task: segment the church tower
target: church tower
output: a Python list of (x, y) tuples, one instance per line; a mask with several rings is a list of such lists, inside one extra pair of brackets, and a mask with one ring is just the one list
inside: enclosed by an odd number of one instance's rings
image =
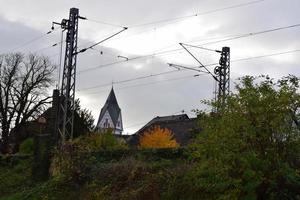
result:
[(114, 134), (116, 134), (121, 135), (123, 130), (122, 118), (121, 114), (121, 110), (118, 104), (114, 91), (114, 89), (112, 88), (108, 97), (104, 105), (101, 110), (98, 121), (97, 126), (96, 126), (99, 130), (112, 129)]

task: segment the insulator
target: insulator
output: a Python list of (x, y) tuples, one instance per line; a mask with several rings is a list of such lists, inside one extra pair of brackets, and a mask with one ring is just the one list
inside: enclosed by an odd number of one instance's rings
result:
[(225, 62), (225, 57), (222, 56), (219, 61), (219, 63), (222, 67), (224, 65), (226, 61)]
[(68, 29), (68, 20), (67, 19), (63, 19), (61, 23), (61, 28), (64, 29)]
[(221, 70), (220, 71), (220, 66), (216, 66), (214, 69), (214, 73), (215, 75), (219, 75)]

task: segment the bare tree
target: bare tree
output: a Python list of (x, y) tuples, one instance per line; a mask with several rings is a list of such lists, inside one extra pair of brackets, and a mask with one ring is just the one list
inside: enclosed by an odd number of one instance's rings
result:
[(31, 54), (32, 55), (25, 56), (19, 53), (15, 53), (9, 54), (0, 55), (0, 121), (1, 141), (2, 145), (1, 152), (6, 153), (8, 149), (8, 139), (11, 128), (15, 127), (16, 129), (29, 120), (35, 119), (45, 108), (45, 107), (51, 100), (48, 94), (48, 89), (53, 82), (53, 71), (55, 70), (55, 66), (51, 64), (48, 58)]

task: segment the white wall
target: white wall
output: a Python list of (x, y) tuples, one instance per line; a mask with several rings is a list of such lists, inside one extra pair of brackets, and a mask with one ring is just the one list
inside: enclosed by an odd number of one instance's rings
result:
[(108, 123), (110, 128), (115, 128), (112, 120), (110, 116), (108, 111), (106, 111), (100, 122), (97, 124), (97, 128), (107, 128), (109, 127), (105, 127), (105, 124), (107, 118)]

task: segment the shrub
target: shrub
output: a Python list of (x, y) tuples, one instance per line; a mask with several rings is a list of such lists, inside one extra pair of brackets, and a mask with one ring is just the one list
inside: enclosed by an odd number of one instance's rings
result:
[(71, 142), (71, 143), (76, 150), (84, 152), (92, 152), (102, 150), (108, 150), (123, 149), (127, 149), (127, 145), (123, 142), (122, 141), (117, 139), (112, 133), (112, 131), (108, 131), (104, 132), (100, 132), (90, 133), (86, 135), (77, 138)]
[(25, 154), (33, 154), (34, 150), (34, 142), (33, 138), (27, 138), (27, 139), (23, 141), (20, 145), (19, 150), (20, 153)]
[(145, 131), (145, 133), (140, 137), (139, 142), (139, 148), (174, 148), (179, 146), (179, 145), (173, 137), (173, 134), (169, 129), (165, 128), (161, 128), (161, 127), (157, 125)]
[(50, 172), (52, 176), (65, 176), (69, 180), (79, 184), (83, 183), (88, 179), (87, 175), (95, 162), (96, 158), (90, 153), (104, 150), (108, 150), (127, 149), (127, 146), (124, 144), (119, 142), (112, 133), (111, 131), (101, 133), (91, 133), (87, 135), (81, 136), (72, 141), (65, 143), (67, 144), (61, 145), (55, 152), (52, 161)]

